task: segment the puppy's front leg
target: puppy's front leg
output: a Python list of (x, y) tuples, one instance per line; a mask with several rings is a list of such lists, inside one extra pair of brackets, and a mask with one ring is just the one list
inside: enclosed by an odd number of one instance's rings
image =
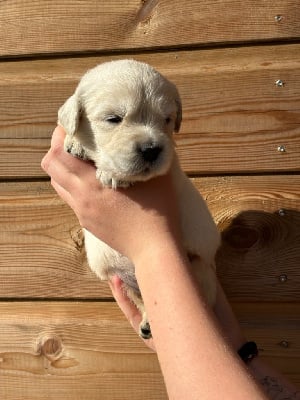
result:
[(216, 292), (217, 288), (216, 279), (215, 267), (214, 263), (210, 264), (206, 264), (199, 256), (195, 255), (189, 256), (191, 265), (192, 265), (192, 271), (196, 280), (200, 286), (208, 304), (212, 307), (214, 306), (216, 299)]
[(134, 289), (128, 285), (124, 283), (124, 286), (123, 286), (126, 291), (128, 297), (135, 305), (140, 312), (142, 317), (142, 320), (139, 326), (139, 335), (144, 339), (149, 339), (152, 337), (151, 330), (147, 315), (141, 295), (139, 291), (138, 292)]

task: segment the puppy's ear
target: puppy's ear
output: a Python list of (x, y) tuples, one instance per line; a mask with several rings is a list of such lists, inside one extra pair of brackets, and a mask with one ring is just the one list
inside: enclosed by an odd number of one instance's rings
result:
[(76, 132), (78, 128), (81, 110), (79, 101), (78, 97), (74, 94), (66, 100), (66, 101), (60, 108), (58, 112), (58, 124), (62, 126), (65, 130), (68, 135), (73, 136)]
[(180, 129), (182, 118), (182, 106), (180, 98), (175, 100), (177, 107), (177, 113), (175, 123), (175, 127), (174, 129), (175, 133), (178, 133)]

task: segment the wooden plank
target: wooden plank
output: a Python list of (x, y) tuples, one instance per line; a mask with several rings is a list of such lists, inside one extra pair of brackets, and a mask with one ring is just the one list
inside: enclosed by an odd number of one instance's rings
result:
[(300, 322), (300, 303), (274, 303), (270, 304), (266, 303), (261, 304), (257, 303), (234, 303), (233, 308), (245, 333), (246, 337), (257, 342), (260, 356), (269, 364), (286, 375), (290, 380), (299, 386), (300, 380), (300, 362), (299, 364), (300, 348), (299, 326)]
[(222, 233), (222, 244), (217, 256), (217, 270), (223, 285), (228, 295), (233, 302), (248, 301), (271, 302), (300, 301), (299, 291), (300, 279), (299, 269), (300, 257), (300, 184), (299, 175), (281, 176), (248, 176), (195, 179), (193, 181), (200, 192), (204, 194), (210, 209)]
[(258, 2), (254, 0), (222, 0), (214, 1), (194, 0), (183, 3), (179, 0), (149, 0), (141, 2), (140, 0), (130, 0), (125, 3), (120, 0), (104, 1), (73, 1), (71, 7), (69, 1), (37, 0), (26, 1), (26, 5), (22, 0), (0, 2), (0, 19), (2, 23), (0, 29), (0, 56), (17, 56), (31, 54), (46, 54), (72, 52), (120, 50), (129, 49), (191, 46), (220, 43), (231, 43), (291, 39), (298, 39), (300, 35), (300, 12), (297, 2), (290, 0), (278, 0)]
[(146, 347), (132, 329), (115, 304), (109, 303), (78, 303), (58, 302), (44, 303), (37, 302), (20, 303), (0, 303), (0, 378), (1, 382), (0, 391), (1, 398), (7, 400), (18, 400), (67, 399), (78, 400), (84, 399), (95, 400), (100, 398), (104, 400), (131, 398), (136, 399), (144, 398), (150, 400), (155, 399), (159, 400), (167, 398), (156, 355)]
[[(300, 149), (300, 45), (274, 46), (147, 54), (136, 55), (136, 59), (149, 62), (177, 84), (182, 96), (183, 104), (183, 121), (181, 133), (175, 136), (182, 165), (187, 172), (193, 174), (215, 174), (235, 172), (252, 172), (299, 171)], [(56, 122), (58, 108), (74, 90), (81, 75), (89, 68), (99, 63), (121, 57), (94, 57), (48, 60), (11, 62), (0, 62), (0, 177), (16, 178), (21, 177), (41, 177), (43, 173), (40, 168), (40, 161), (50, 142), (50, 136)], [(277, 87), (274, 82), (280, 78), (284, 83), (283, 87)], [(276, 149), (282, 144), (287, 149), (283, 154)]]
[[(32, 302), (0, 302), (0, 396), (6, 400), (38, 400), (63, 398), (77, 400), (86, 398), (91, 399), (111, 399), (122, 400), (126, 398), (156, 400), (167, 399), (156, 355), (150, 352), (134, 332), (127, 321), (114, 303)], [(257, 341), (263, 357), (268, 361), (276, 361), (274, 366), (297, 382), (300, 376), (299, 363), (300, 355), (299, 330), (300, 326), (299, 313), (299, 304), (271, 305), (240, 304), (235, 310), (247, 336)], [(284, 338), (289, 340), (290, 348), (278, 345)]]
[[(31, 178), (45, 178), (45, 174), (40, 165), (43, 157), (50, 147), (50, 139), (37, 138), (35, 139), (0, 139), (0, 178), (8, 179)], [(51, 132), (50, 128), (48, 132)]]
[[(193, 179), (194, 183), (206, 199), (208, 204), (223, 235), (224, 240), (217, 259), (219, 276), (228, 294), (232, 301), (258, 301), (262, 302), (299, 301), (300, 272), (298, 267), (300, 260), (299, 234), (300, 218), (300, 175), (275, 176), (215, 177)], [(55, 195), (48, 182), (33, 182), (7, 183), (1, 182), (0, 187), (0, 273), (1, 277), (0, 298), (106, 298), (111, 296), (106, 284), (99, 281), (92, 273), (86, 264), (80, 227), (71, 210)], [(282, 216), (277, 211), (281, 209), (285, 210)]]
[[(300, 354), (300, 339), (299, 335), (300, 313), (300, 303), (265, 303), (261, 304), (257, 303), (233, 303), (233, 309), (248, 336), (256, 339), (260, 337), (258, 346), (262, 355), (269, 357), (282, 357), (297, 358)], [(270, 335), (271, 330), (275, 333), (274, 336)]]
[(76, 218), (72, 212), (54, 193), (49, 183), (45, 182), (18, 183), (0, 183), (0, 260), (1, 280), (0, 297), (54, 298), (95, 298), (111, 296), (107, 284), (100, 281), (91, 271), (86, 262), (84, 249), (83, 234)]

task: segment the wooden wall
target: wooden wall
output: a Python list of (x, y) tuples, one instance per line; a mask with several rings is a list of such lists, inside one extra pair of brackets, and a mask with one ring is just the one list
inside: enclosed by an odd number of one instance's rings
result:
[(0, 316), (0, 398), (4, 400), (25, 400), (62, 399), (83, 400), (167, 399), (156, 358), (137, 337), (111, 298), (107, 285), (97, 280), (87, 267), (84, 254), (82, 233), (74, 214), (56, 195), (40, 166), (41, 158), (49, 147), (51, 134), (56, 122), (57, 109), (72, 92), (85, 70), (101, 62), (118, 58), (133, 58), (150, 63), (178, 85), (183, 101), (183, 126), (176, 139), (182, 165), (206, 199), (223, 236), (223, 243), (217, 258), (219, 276), (248, 338), (258, 341), (262, 356), (296, 383), (300, 384), (300, 97), (300, 8), (297, 0), (213, 0), (127, 0), (96, 1), (11, 0), (0, 2)]

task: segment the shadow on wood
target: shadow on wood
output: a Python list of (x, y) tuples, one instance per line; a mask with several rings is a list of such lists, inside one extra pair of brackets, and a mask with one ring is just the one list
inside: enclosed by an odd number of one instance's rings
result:
[(258, 211), (247, 211), (239, 213), (222, 232), (222, 244), (217, 255), (217, 268), (219, 277), (230, 300), (234, 302), (244, 301), (255, 302), (300, 302), (299, 288), (300, 284), (300, 211), (288, 209), (283, 209), (273, 213)]

